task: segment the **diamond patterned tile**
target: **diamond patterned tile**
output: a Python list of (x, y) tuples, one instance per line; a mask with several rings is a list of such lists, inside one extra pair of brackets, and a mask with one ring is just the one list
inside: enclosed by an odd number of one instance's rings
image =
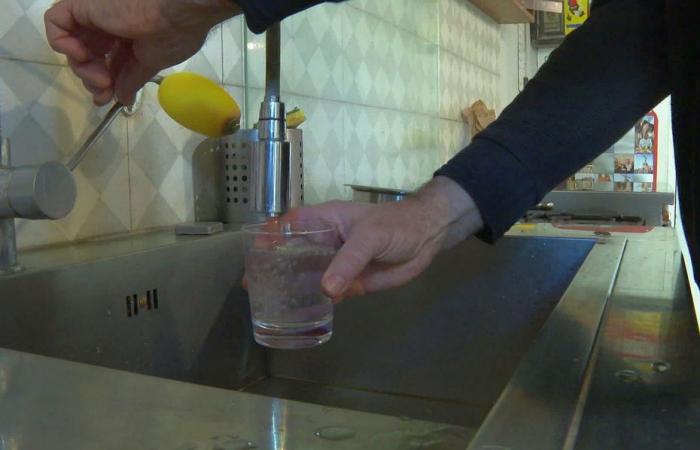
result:
[(141, 229), (143, 219), (157, 194), (157, 189), (138, 165), (134, 164), (130, 164), (129, 169), (129, 184), (131, 192), (130, 212), (132, 223), (132, 230)]
[(141, 229), (173, 225), (193, 218), (193, 194), (191, 160), (194, 150), (205, 138), (177, 124), (158, 105), (156, 87), (151, 85), (144, 89), (144, 102), (138, 112), (128, 120), (130, 186), (131, 190), (131, 215), (134, 229)]
[(438, 35), (438, 4), (439, 0), (384, 0), (380, 1), (372, 0), (353, 0), (346, 3), (350, 6), (374, 15), (396, 26), (414, 34), (433, 43), (437, 43)]
[(448, 51), (441, 51), (440, 56), (440, 117), (453, 120), (461, 120), (461, 111), (481, 98), (490, 108), (497, 108), (499, 99), (498, 95), (499, 77), (490, 72), (483, 69)]
[[(80, 84), (65, 67), (0, 59), (0, 113), (3, 119), (3, 133), (11, 139), (15, 165), (31, 165), (53, 160), (66, 160), (101, 120), (107, 108), (95, 108)], [(128, 231), (130, 227), (129, 208), (129, 195), (126, 152), (126, 120), (120, 117), (90, 151), (74, 174), (78, 185), (78, 198), (76, 206), (68, 217), (58, 222), (44, 221), (23, 224), (18, 234), (19, 243), (24, 246), (36, 246), (112, 233)], [(92, 212), (106, 210), (111, 212), (96, 222)]]
[(62, 228), (68, 240), (75, 240), (79, 235), (81, 230), (88, 220), (92, 211), (100, 201), (100, 194), (95, 188), (94, 189), (80, 170), (73, 173), (77, 189), (77, 197), (75, 206), (72, 212), (66, 217), (55, 222)]
[(244, 24), (244, 20), (242, 16), (238, 16), (222, 24), (223, 82), (230, 85), (238, 85), (242, 86), (244, 83), (244, 60), (243, 56), (244, 48), (244, 42), (243, 34), (247, 29)]
[(469, 131), (467, 124), (461, 121), (456, 121), (440, 119), (440, 138), (442, 149), (441, 159), (438, 165), (442, 165), (464, 148), (467, 146), (470, 140)]
[(38, 221), (18, 219), (15, 222), (17, 237), (17, 244), (19, 249), (24, 249), (61, 243), (70, 240), (63, 229), (54, 221)]
[(0, 16), (0, 57), (10, 57), (35, 62), (40, 62), (52, 64), (65, 64), (65, 59), (51, 50), (47, 43), (43, 19), (44, 12), (51, 6), (54, 0), (3, 0), (3, 10)]
[(438, 119), (429, 115), (409, 113), (357, 105), (348, 105), (346, 112), (344, 139), (347, 183), (368, 184), (384, 187), (413, 189), (429, 179), (442, 161), (443, 151), (440, 142)]
[[(282, 22), (282, 44), (281, 63), (282, 71), (281, 86), (283, 91), (296, 94), (336, 100), (342, 100), (344, 56), (341, 46), (344, 8), (333, 4), (323, 4), (291, 17)], [(263, 88), (265, 81), (265, 36), (248, 33), (246, 46), (248, 62), (247, 77), (249, 87)]]
[(445, 49), (492, 73), (498, 73), (498, 69), (500, 53), (500, 25), (490, 18), (468, 0), (440, 0), (439, 13), (440, 46)]
[(347, 8), (344, 17), (344, 30), (343, 52), (346, 56), (344, 76), (343, 98), (349, 102), (395, 109), (403, 111), (437, 114), (438, 108), (438, 67), (439, 50), (437, 44), (429, 42), (407, 31), (380, 19), (375, 15), (353, 8)]

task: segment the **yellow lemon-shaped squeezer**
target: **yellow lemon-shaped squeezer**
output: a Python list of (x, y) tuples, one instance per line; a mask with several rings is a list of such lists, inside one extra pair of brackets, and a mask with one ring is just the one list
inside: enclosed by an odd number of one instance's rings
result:
[(161, 81), (158, 93), (159, 102), (164, 111), (174, 120), (186, 128), (210, 137), (219, 137), (234, 132), (239, 126), (241, 115), (240, 107), (224, 88), (207, 78), (197, 74), (186, 72), (181, 72), (167, 76)]

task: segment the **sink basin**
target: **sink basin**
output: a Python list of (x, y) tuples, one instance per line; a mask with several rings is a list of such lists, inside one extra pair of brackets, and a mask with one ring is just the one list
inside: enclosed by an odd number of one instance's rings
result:
[(28, 272), (0, 279), (0, 347), (165, 378), (334, 407), (419, 419), (457, 426), (462, 431), (462, 449), (496, 403), (529, 348), (595, 244), (595, 240), (506, 237), (493, 247), (472, 239), (442, 254), (422, 276), (403, 288), (347, 301), (337, 306), (333, 339), (326, 345), (305, 351), (270, 351), (253, 343), (246, 292), (240, 288), (245, 240), (243, 234), (229, 231), (210, 237), (177, 238), (165, 232), (68, 247), (33, 251), (22, 255)]

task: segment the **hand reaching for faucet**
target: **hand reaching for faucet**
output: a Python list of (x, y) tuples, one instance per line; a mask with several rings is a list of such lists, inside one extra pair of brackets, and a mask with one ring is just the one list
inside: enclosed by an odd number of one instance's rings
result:
[(54, 50), (67, 56), (70, 67), (92, 94), (95, 104), (102, 105), (108, 103), (116, 96), (121, 103), (130, 104), (138, 90), (161, 70), (186, 60), (201, 48), (210, 29), (216, 24), (240, 13), (240, 9), (229, 0), (61, 0), (46, 12), (45, 21), (48, 40)]
[(293, 220), (312, 220), (317, 219), (336, 224), (344, 243), (321, 280), (326, 295), (336, 300), (391, 288), (407, 283), (425, 270), (440, 250), (453, 245), (471, 235), (483, 227), (481, 216), (472, 199), (456, 182), (444, 177), (436, 177), (414, 195), (402, 202), (379, 205), (347, 202), (332, 202), (316, 206), (300, 208), (290, 212), (286, 218)]

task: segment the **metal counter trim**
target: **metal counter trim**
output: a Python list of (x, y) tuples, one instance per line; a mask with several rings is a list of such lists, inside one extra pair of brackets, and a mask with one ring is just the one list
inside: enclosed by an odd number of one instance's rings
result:
[(563, 448), (576, 427), (575, 415), (579, 406), (584, 378), (589, 365), (607, 303), (615, 283), (627, 241), (624, 237), (598, 241), (584, 262), (576, 276), (519, 365), (513, 377), (470, 444), (467, 450), (520, 449), (547, 450)]

